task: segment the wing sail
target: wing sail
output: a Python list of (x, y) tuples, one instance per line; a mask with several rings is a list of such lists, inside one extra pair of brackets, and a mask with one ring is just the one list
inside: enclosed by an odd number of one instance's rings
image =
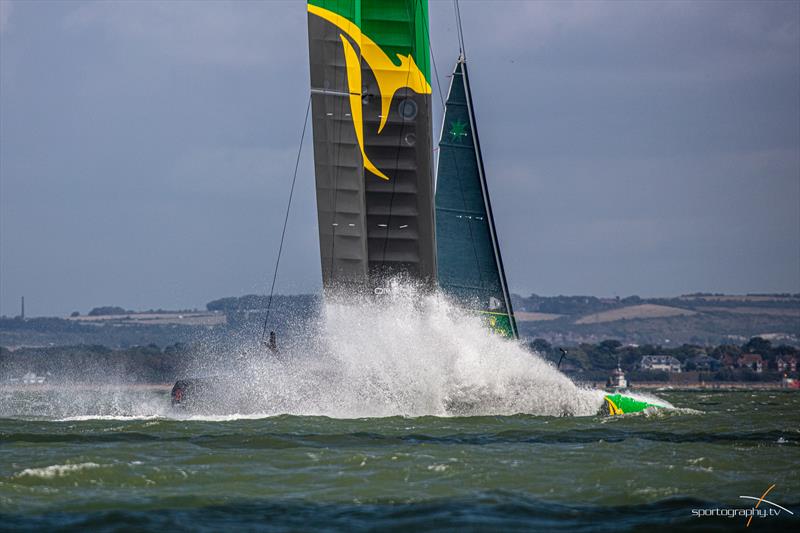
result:
[(316, 187), (323, 283), (326, 291), (339, 288), (373, 291), (383, 286), (389, 277), (399, 276), (432, 285), (436, 278), (433, 200), (430, 67), (427, 0), (309, 0), (308, 21)]

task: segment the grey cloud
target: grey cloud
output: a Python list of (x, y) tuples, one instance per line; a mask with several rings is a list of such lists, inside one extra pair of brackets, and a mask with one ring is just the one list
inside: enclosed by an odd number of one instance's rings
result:
[(297, 41), (297, 31), (305, 21), (305, 14), (302, 9), (288, 9), (290, 3), (227, 1), (190, 2), (140, 2), (111, 1), (84, 3), (64, 18), (64, 26), (67, 30), (78, 32), (94, 29), (102, 31), (108, 39), (126, 47), (127, 52), (144, 53), (152, 58), (182, 63), (219, 66), (260, 67), (268, 64), (273, 67), (276, 63), (295, 64), (293, 55), (286, 55), (286, 51), (298, 47), (288, 44)]
[[(800, 3), (773, 2), (461, 2), (464, 28), (482, 144), (511, 287), (522, 293), (669, 294), (691, 291), (799, 291), (800, 283)], [(137, 307), (194, 307), (224, 295), (263, 292), (273, 266), (308, 90), (306, 16), (302, 2), (0, 2), (0, 140), (0, 313), (13, 314), (23, 293), (33, 314), (64, 313), (103, 304)], [(278, 286), (280, 292), (316, 291), (320, 283), (310, 142), (307, 138)], [(457, 51), (451, 2), (431, 1), (432, 48), (441, 84), (445, 90)], [(442, 112), (434, 94), (435, 132)]]
[(0, 0), (0, 33), (6, 30), (8, 26), (10, 17), (13, 10), (13, 6), (10, 0)]
[[(713, 2), (515, 2), (494, 4), (504, 7), (492, 10), (463, 9), (467, 35), (489, 40), (495, 52), (523, 62), (526, 67), (575, 71), (578, 76), (640, 76), (644, 74), (664, 80), (675, 79), (692, 82), (713, 79), (738, 79), (797, 62), (796, 44), (800, 38), (800, 8), (780, 2), (732, 2), (723, 7)], [(473, 53), (483, 48), (475, 46)]]

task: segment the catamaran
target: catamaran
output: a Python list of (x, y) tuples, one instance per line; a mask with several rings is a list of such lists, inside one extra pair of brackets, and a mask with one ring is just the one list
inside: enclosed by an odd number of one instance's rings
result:
[[(480, 315), (488, 328), (509, 339), (519, 338), (496, 230), (480, 144), (463, 40), (446, 95), (435, 176), (432, 119), (432, 82), (427, 0), (309, 0), (307, 7), (311, 105), (318, 225), (323, 289), (327, 299), (356, 294), (378, 297), (392, 291), (392, 280), (400, 279), (430, 289), (443, 291), (464, 308)], [(605, 396), (606, 411), (611, 415), (643, 410), (654, 405), (624, 396)], [(173, 390), (173, 403), (181, 403), (195, 385), (191, 380), (178, 382)]]

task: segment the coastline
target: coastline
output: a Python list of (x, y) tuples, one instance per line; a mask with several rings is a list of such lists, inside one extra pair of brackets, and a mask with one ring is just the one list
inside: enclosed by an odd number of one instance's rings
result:
[(84, 383), (72, 384), (55, 383), (33, 384), (11, 384), (5, 383), (0, 385), (0, 392), (39, 392), (68, 390), (93, 391), (126, 390), (133, 391), (144, 391), (169, 392), (175, 383), (122, 383), (88, 384)]
[[(624, 390), (633, 391), (639, 390), (687, 392), (698, 391), (756, 391), (769, 390), (793, 392), (800, 392), (800, 389), (787, 387), (781, 382), (716, 382), (689, 384), (683, 383), (673, 384), (662, 382), (638, 382)], [(88, 383), (66, 384), (0, 384), (0, 392), (12, 393), (17, 392), (40, 392), (66, 390), (95, 391), (123, 390), (138, 391), (169, 392), (175, 383), (116, 383), (94, 384)], [(605, 383), (598, 382), (590, 383), (576, 382), (580, 386), (586, 386), (600, 390), (612, 391), (617, 389), (606, 387)]]
[[(626, 390), (633, 391), (640, 390), (655, 391), (684, 391), (688, 392), (695, 391), (749, 391), (774, 390), (796, 392), (800, 392), (800, 389), (788, 387), (781, 382), (714, 382), (690, 384), (682, 383), (671, 384), (667, 382), (637, 382), (628, 387)], [(591, 383), (592, 386), (599, 389), (612, 390), (606, 387), (604, 383)]]

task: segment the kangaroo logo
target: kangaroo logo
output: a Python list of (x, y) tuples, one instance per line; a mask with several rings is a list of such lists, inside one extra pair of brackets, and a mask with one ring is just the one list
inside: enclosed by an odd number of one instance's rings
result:
[[(364, 168), (384, 180), (390, 179), (367, 156), (364, 145), (364, 125), (362, 105), (362, 82), (361, 59), (365, 61), (375, 77), (379, 88), (381, 105), (380, 123), (377, 134), (381, 133), (386, 125), (393, 96), (397, 90), (407, 87), (419, 94), (431, 94), (431, 87), (424, 75), (415, 62), (411, 54), (404, 56), (396, 53), (399, 65), (394, 63), (378, 44), (364, 34), (356, 24), (344, 17), (324, 8), (310, 4), (307, 11), (329, 22), (339, 29), (345, 58), (350, 109), (357, 141), (363, 158)], [(360, 48), (360, 58), (354, 47), (353, 42)]]

